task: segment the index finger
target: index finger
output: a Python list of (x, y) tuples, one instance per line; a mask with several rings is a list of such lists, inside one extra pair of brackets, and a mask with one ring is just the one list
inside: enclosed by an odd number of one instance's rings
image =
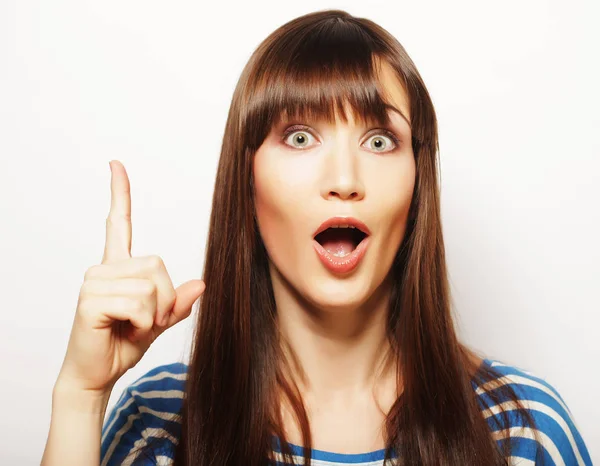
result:
[(106, 222), (106, 239), (103, 259), (101, 263), (111, 262), (131, 258), (131, 239), (132, 235), (131, 210), (130, 183), (124, 166), (118, 160), (114, 160), (109, 163), (111, 170), (111, 204), (109, 213)]

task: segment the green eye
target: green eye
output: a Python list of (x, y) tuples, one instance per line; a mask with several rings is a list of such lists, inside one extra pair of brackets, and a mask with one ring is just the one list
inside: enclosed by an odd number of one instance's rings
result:
[(396, 146), (396, 144), (391, 137), (387, 136), (377, 135), (373, 135), (375, 136), (370, 137), (371, 143), (369, 144), (370, 148), (377, 152), (384, 152), (387, 147), (392, 146), (389, 150), (393, 150)]
[[(309, 139), (314, 137), (310, 131), (309, 128), (303, 125), (293, 125), (285, 130), (281, 138), (283, 143), (288, 146), (299, 149), (304, 149), (309, 143)], [(291, 139), (291, 142), (288, 142), (288, 139)]]
[(296, 131), (290, 134), (292, 134), (292, 144), (296, 147), (305, 147), (308, 143), (309, 136), (306, 132)]

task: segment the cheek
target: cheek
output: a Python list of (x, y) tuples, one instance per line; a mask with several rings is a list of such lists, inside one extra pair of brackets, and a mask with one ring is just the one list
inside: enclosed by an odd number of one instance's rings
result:
[(413, 163), (407, 163), (400, 169), (389, 171), (387, 176), (381, 177), (378, 183), (373, 185), (373, 195), (378, 199), (379, 221), (378, 229), (381, 235), (379, 239), (382, 246), (379, 250), (380, 264), (390, 265), (405, 234), (406, 230), (409, 210), (412, 202), (415, 180), (415, 167)]
[(401, 226), (399, 225), (406, 222), (408, 213), (412, 200), (414, 184), (408, 180), (397, 185), (392, 195), (385, 197), (382, 196), (383, 207), (387, 213), (387, 217), (384, 217), (389, 227), (397, 229)]
[(297, 178), (289, 175), (287, 170), (273, 161), (257, 159), (254, 166), (254, 173), (255, 197), (257, 220), (260, 234), (270, 257), (275, 263), (281, 264), (294, 258), (298, 253), (302, 240), (306, 235), (306, 226), (311, 224), (305, 204), (307, 195), (305, 184), (299, 182)]
[(278, 204), (276, 197), (278, 189), (276, 178), (271, 174), (260, 166), (255, 164), (255, 194), (256, 214), (259, 231), (268, 251), (270, 251), (272, 239), (276, 239), (280, 233), (279, 231), (282, 227), (283, 222), (281, 208)]

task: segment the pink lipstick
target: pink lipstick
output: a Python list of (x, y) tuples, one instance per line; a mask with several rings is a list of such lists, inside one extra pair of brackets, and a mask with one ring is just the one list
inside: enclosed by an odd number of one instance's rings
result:
[(313, 244), (319, 258), (325, 267), (333, 273), (347, 273), (353, 270), (358, 266), (365, 254), (370, 241), (370, 231), (366, 225), (358, 219), (351, 217), (333, 217), (322, 223), (316, 231), (314, 235)]

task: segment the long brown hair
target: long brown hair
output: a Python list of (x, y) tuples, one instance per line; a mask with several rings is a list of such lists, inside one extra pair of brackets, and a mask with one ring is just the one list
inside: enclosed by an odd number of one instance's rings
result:
[(489, 405), (477, 398), (473, 384), (484, 385), (494, 405), (509, 399), (515, 405), (525, 427), (535, 427), (534, 421), (510, 386), (494, 382), (502, 375), (476, 357), (475, 352), (458, 341), (452, 317), (440, 212), (440, 196), (437, 177), (439, 151), (436, 115), (430, 96), (417, 69), (401, 44), (383, 28), (368, 19), (355, 17), (342, 10), (328, 10), (309, 13), (282, 25), (259, 45), (242, 72), (231, 102), (216, 178), (208, 238), (204, 274), (207, 287), (201, 299), (181, 414), (181, 436), (175, 452), (175, 466), (271, 465), (274, 434), (278, 438), (286, 463), (294, 464), (279, 413), (283, 395), (293, 407), (304, 439), (304, 464), (310, 464), (311, 434), (306, 411), (294, 383), (286, 376), (283, 351), (278, 331), (276, 307), (269, 272), (269, 260), (256, 223), (252, 166), (254, 155), (282, 113), (334, 120), (336, 107), (344, 119), (344, 104), (348, 102), (357, 119), (387, 124), (387, 115), (376, 63), (384, 59), (395, 71), (409, 98), (416, 179), (405, 235), (389, 274), (393, 289), (387, 327), (390, 343), (397, 357), (398, 380), (403, 390), (388, 414), (385, 426), (386, 460), (396, 451), (403, 465), (506, 465), (510, 450), (509, 440), (498, 447), (496, 439), (508, 436), (508, 419), (505, 408), (491, 418), (498, 432), (493, 435), (484, 415)]

